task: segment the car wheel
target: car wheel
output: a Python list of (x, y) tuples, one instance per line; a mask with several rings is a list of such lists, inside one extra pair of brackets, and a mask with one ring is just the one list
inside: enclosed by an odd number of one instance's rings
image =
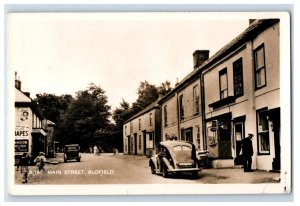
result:
[(194, 179), (198, 177), (198, 171), (193, 171), (192, 174), (192, 178)]
[(80, 158), (77, 158), (77, 161), (80, 162)]
[(164, 178), (167, 178), (168, 177), (168, 173), (167, 168), (165, 165), (163, 168), (162, 174)]
[(150, 165), (151, 170), (151, 174), (155, 174), (156, 173), (155, 168), (153, 164)]
[(67, 162), (67, 159), (64, 159), (64, 162)]

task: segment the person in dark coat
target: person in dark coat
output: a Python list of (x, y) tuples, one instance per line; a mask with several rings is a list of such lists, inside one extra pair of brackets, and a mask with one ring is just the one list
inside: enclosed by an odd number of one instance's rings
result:
[(253, 149), (252, 142), (253, 134), (249, 133), (247, 139), (246, 137), (243, 141), (242, 139), (242, 146), (241, 144), (243, 158), (244, 162), (244, 172), (250, 172), (252, 171), (251, 167), (252, 163)]
[(30, 161), (29, 156), (27, 153), (23, 153), (22, 157), (21, 157), (19, 162), (17, 166), (20, 167), (21, 167), (21, 173), (23, 176), (23, 182), (21, 183), (27, 183), (28, 181), (29, 165)]

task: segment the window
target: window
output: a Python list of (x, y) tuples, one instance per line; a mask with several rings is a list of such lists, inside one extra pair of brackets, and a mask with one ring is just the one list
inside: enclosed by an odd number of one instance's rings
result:
[(125, 135), (127, 135), (127, 125), (125, 125)]
[(179, 112), (180, 120), (183, 120), (184, 118), (184, 112), (183, 99), (183, 95), (180, 95), (179, 98)]
[(255, 81), (255, 87), (256, 89), (260, 89), (262, 87), (266, 86), (266, 75), (265, 60), (265, 56), (264, 45), (260, 45), (254, 52), (254, 63)]
[(150, 113), (149, 117), (149, 121), (151, 127), (152, 125), (152, 113)]
[(133, 122), (130, 122), (130, 133), (134, 132), (133, 131)]
[(139, 130), (141, 130), (141, 119), (139, 119)]
[(269, 154), (270, 152), (270, 148), (269, 133), (269, 129), (267, 115), (267, 109), (263, 109), (258, 111), (257, 112), (257, 118), (258, 144), (258, 150), (260, 154)]
[(234, 87), (234, 95), (237, 96), (242, 96), (243, 94), (243, 65), (242, 58), (239, 59), (233, 63), (233, 71)]
[(227, 75), (227, 68), (224, 69), (219, 72), (219, 78), (220, 94), (220, 99), (224, 99), (224, 98), (228, 97), (228, 90)]
[(168, 126), (168, 122), (167, 111), (167, 105), (165, 105), (164, 108), (164, 126), (167, 127)]
[(198, 85), (197, 85), (193, 87), (193, 94), (194, 110), (194, 115), (200, 114), (199, 113), (200, 110), (199, 105), (199, 101), (200, 97), (199, 93), (199, 89)]

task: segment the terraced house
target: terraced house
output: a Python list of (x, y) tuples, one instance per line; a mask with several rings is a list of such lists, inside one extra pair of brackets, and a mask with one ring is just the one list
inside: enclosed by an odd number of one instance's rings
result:
[(199, 150), (208, 150), (212, 166), (216, 168), (238, 165), (242, 164), (240, 153), (241, 142), (249, 132), (254, 134), (253, 142), (254, 152), (252, 168), (267, 170), (280, 170), (280, 66), (280, 51), (279, 47), (280, 31), (280, 19), (258, 19), (249, 21), (249, 27), (210, 58), (208, 50), (201, 50), (194, 52), (194, 70), (175, 86), (176, 87), (158, 102), (161, 109), (161, 134), (162, 140), (175, 138), (182, 140), (193, 142)]

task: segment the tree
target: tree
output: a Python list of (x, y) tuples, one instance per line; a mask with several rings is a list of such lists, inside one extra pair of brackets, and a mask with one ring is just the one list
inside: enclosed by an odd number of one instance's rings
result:
[(68, 107), (68, 106), (73, 100), (72, 96), (70, 95), (65, 95), (57, 96), (53, 94), (42, 93), (44, 94), (39, 93), (33, 101), (35, 105), (37, 110), (47, 119), (50, 120), (56, 124), (58, 123), (61, 115), (65, 112)]
[(65, 113), (61, 118), (62, 121), (60, 126), (60, 141), (65, 144), (68, 143), (79, 143), (83, 148), (87, 148), (91, 144), (95, 142), (97, 138), (101, 137), (101, 135), (109, 132), (111, 125), (109, 118), (111, 114), (109, 110), (110, 110), (104, 90), (92, 83), (91, 83), (86, 90), (81, 91), (77, 91), (75, 100), (71, 103)]
[(132, 107), (133, 113), (137, 113), (145, 108), (150, 104), (158, 99), (159, 95), (158, 90), (156, 86), (152, 84), (149, 84), (148, 81), (145, 80), (144, 82), (140, 82), (140, 83), (139, 87), (137, 91), (138, 95), (138, 99), (133, 103)]
[(171, 83), (168, 81), (164, 81), (166, 82), (163, 82), (157, 87), (158, 91), (159, 94), (164, 96), (169, 92), (171, 91), (172, 87), (171, 88)]

